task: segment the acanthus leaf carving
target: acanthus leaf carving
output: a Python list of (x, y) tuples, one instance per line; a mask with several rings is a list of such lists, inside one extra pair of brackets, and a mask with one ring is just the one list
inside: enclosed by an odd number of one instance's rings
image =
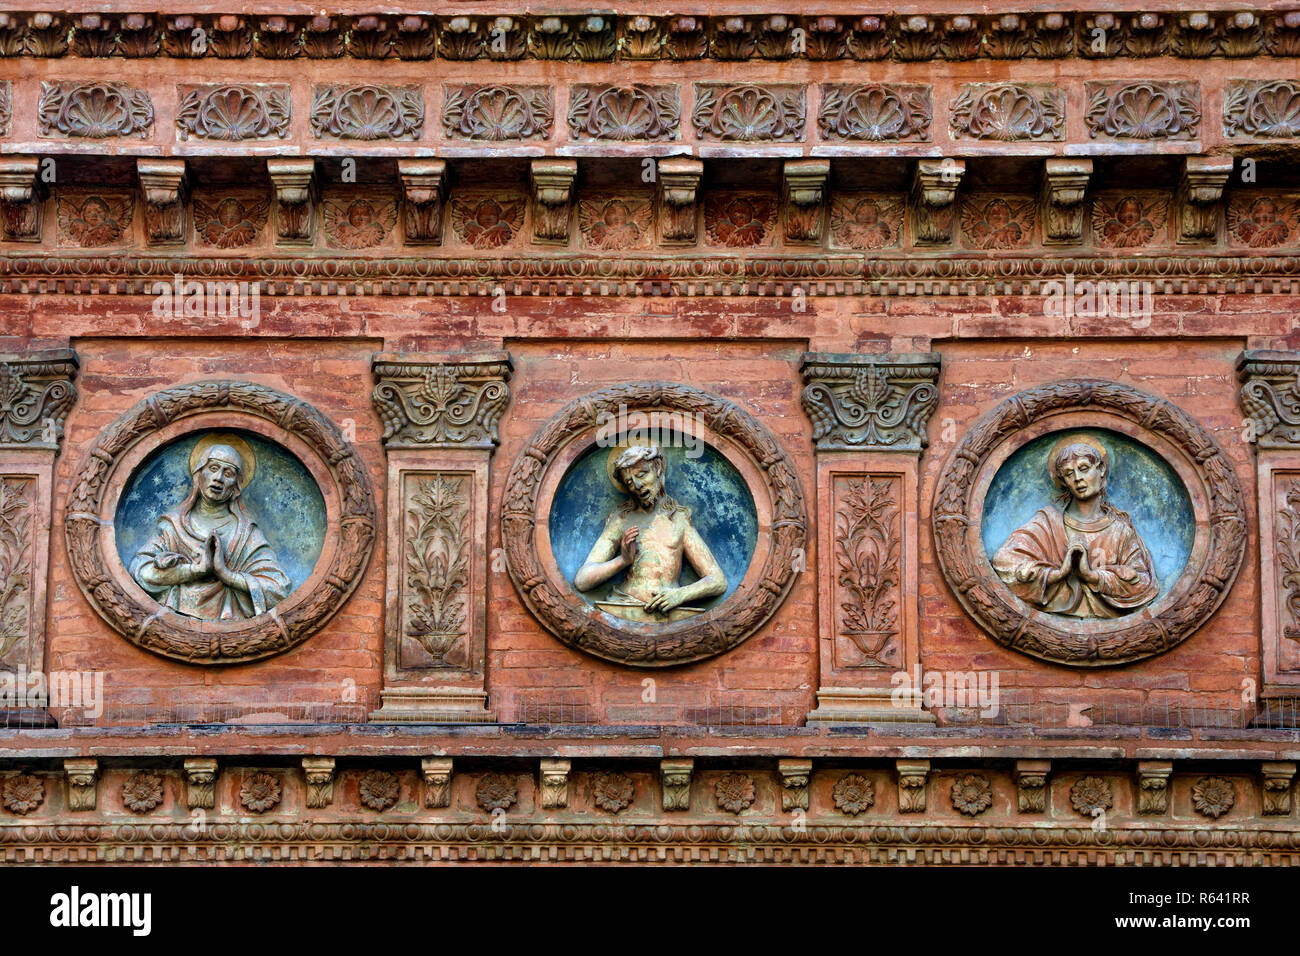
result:
[(471, 549), (470, 528), (470, 477), (449, 473), (413, 475), (409, 480), (403, 542), (404, 572), (400, 625), (402, 635), (418, 642), (436, 667), (463, 667), (469, 658), (462, 646), (469, 633), (468, 618)]
[(638, 84), (624, 86), (593, 84), (576, 84), (570, 90), (569, 129), (575, 139), (627, 141), (665, 141), (677, 139), (679, 135), (680, 107), (678, 88), (674, 85)]
[(929, 141), (931, 119), (930, 88), (926, 86), (869, 84), (853, 85), (827, 83), (822, 85), (822, 104), (819, 116), (819, 129), (824, 139), (834, 141), (878, 142)]
[(386, 140), (414, 140), (422, 134), (424, 120), (424, 105), (421, 90), (419, 86), (329, 85), (314, 87), (311, 117), (312, 134), (317, 138), (331, 138), (367, 141)]
[(1250, 419), (1249, 437), (1261, 448), (1300, 448), (1300, 352), (1249, 350), (1243, 353), (1237, 364), (1238, 379), (1242, 384), (1239, 395), (1242, 407)]
[(552, 91), (547, 86), (464, 85), (444, 87), (442, 122), (446, 134), (451, 137), (476, 141), (495, 142), (523, 141), (550, 138), (554, 121), (554, 104)]
[(288, 139), (291, 119), (289, 89), (287, 85), (209, 85), (183, 88), (177, 112), (176, 124), (181, 140), (191, 137), (221, 141), (239, 141), (270, 138)]
[(1092, 159), (1051, 158), (1045, 161), (1041, 195), (1044, 241), (1046, 245), (1082, 243), (1086, 210), (1084, 200), (1093, 170)]
[(139, 158), (136, 163), (144, 207), (144, 217), (147, 242), (151, 245), (180, 244), (185, 240), (185, 213), (187, 195), (186, 162), (182, 159), (169, 159)]
[(966, 84), (951, 107), (951, 127), (956, 137), (1009, 142), (1020, 141), (1062, 141), (1065, 137), (1065, 109), (1064, 94), (1055, 87), (1039, 84)]
[(373, 401), (384, 427), (384, 442), (389, 447), (465, 447), (494, 448), (499, 442), (498, 423), (510, 400), (509, 382), (512, 368), (508, 352), (451, 358), (444, 362), (418, 361), (395, 353), (376, 355), (372, 368), (378, 381), (373, 393)]
[(445, 160), (431, 159), (398, 159), (398, 170), (404, 192), (403, 215), (404, 233), (407, 242), (418, 244), (440, 244), (442, 240), (443, 213), (447, 184), (447, 169)]
[(796, 142), (804, 140), (805, 111), (804, 88), (799, 85), (780, 85), (764, 86), (752, 85), (730, 86), (723, 84), (699, 83), (695, 85), (696, 99), (692, 122), (698, 136), (704, 139), (725, 142)]
[(1300, 135), (1300, 83), (1287, 80), (1270, 81), (1238, 81), (1230, 83), (1225, 93), (1223, 109), (1224, 132), (1227, 137), (1243, 136), (1273, 139), (1291, 139)]
[(0, 475), (0, 664), (13, 667), (28, 660), (29, 642), (37, 636), (32, 633), (32, 572), (34, 533), (35, 482), (27, 477)]
[(864, 449), (921, 451), (928, 444), (927, 423), (938, 402), (939, 355), (934, 353), (872, 355), (805, 353), (801, 365), (805, 385), (800, 402), (813, 424), (813, 436), (819, 451)]
[(8, 241), (40, 242), (44, 215), (44, 201), (49, 192), (40, 175), (42, 161), (36, 156), (0, 156), (0, 212), (3, 216), (3, 238)]
[(149, 94), (145, 91), (114, 83), (81, 83), (68, 82), (42, 82), (38, 110), (40, 134), (44, 136), (60, 135), (74, 138), (147, 137), (153, 127), (154, 113)]
[(900, 648), (896, 645), (900, 630), (899, 612), (902, 595), (902, 534), (898, 483), (896, 478), (867, 476), (849, 481), (835, 494), (834, 535), (834, 556), (838, 569), (835, 579), (836, 633), (849, 639), (860, 654), (862, 663), (854, 666), (881, 667), (897, 666)]
[(1095, 138), (1100, 135), (1120, 139), (1153, 140), (1158, 139), (1181, 140), (1193, 139), (1199, 134), (1200, 114), (1200, 90), (1194, 83), (1153, 81), (1124, 84), (1088, 82), (1085, 87), (1088, 104), (1086, 120), (1090, 138)]

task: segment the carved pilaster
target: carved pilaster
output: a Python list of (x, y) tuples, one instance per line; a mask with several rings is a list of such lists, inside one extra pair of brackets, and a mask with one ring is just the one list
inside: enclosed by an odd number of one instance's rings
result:
[(319, 185), (316, 179), (314, 160), (309, 158), (272, 158), (267, 160), (268, 174), (275, 189), (276, 201), (276, 241), (278, 245), (310, 245), (314, 238), (315, 210), (319, 195)]
[(533, 159), (530, 169), (530, 177), (532, 188), (534, 240), (549, 244), (567, 244), (569, 239), (571, 215), (576, 178), (578, 169), (576, 159)]
[(826, 217), (825, 210), (830, 168), (829, 160), (790, 160), (785, 163), (783, 169), (783, 187), (785, 232), (787, 241), (798, 243), (818, 243), (822, 241)]
[(1261, 763), (1261, 796), (1262, 814), (1267, 815), (1290, 815), (1292, 808), (1292, 786), (1296, 771), (1296, 764), (1292, 762), (1279, 762), (1267, 761)]
[(335, 757), (302, 757), (302, 764), (307, 787), (306, 804), (309, 809), (318, 809), (327, 807), (334, 801)]
[(1093, 170), (1092, 159), (1057, 158), (1045, 160), (1041, 199), (1044, 228), (1044, 243), (1050, 245), (1068, 245), (1082, 242), (1085, 225), (1086, 206), (1084, 200)]
[(662, 806), (664, 811), (688, 811), (690, 807), (690, 795), (694, 761), (688, 758), (686, 759), (663, 759), (660, 763), (660, 772), (662, 796)]
[(819, 603), (821, 673), (816, 709), (808, 715), (809, 723), (934, 722), (934, 716), (923, 710), (920, 688), (898, 687), (892, 676), (900, 671), (919, 676), (919, 630), (916, 588), (918, 569), (916, 520), (920, 454), (927, 444), (927, 422), (937, 405), (940, 358), (936, 353), (885, 354), (881, 355), (806, 353), (801, 364), (805, 385), (800, 401), (811, 422), (816, 451), (819, 511), (829, 517), (819, 524)]
[(1172, 762), (1159, 760), (1138, 761), (1138, 810), (1139, 814), (1158, 815), (1168, 813), (1168, 782), (1172, 772)]
[(910, 760), (900, 759), (895, 761), (897, 776), (899, 812), (904, 813), (920, 813), (926, 811), (926, 787), (930, 766), (930, 760)]
[(147, 242), (152, 245), (179, 244), (185, 240), (185, 210), (186, 164), (183, 159), (138, 158), (136, 162), (144, 205), (146, 234)]
[(37, 242), (41, 240), (44, 204), (48, 191), (40, 176), (40, 158), (32, 156), (0, 156), (0, 212), (3, 216), (3, 238), (8, 241)]
[[(0, 669), (44, 673), (46, 618), (54, 467), (63, 436), (64, 423), (78, 396), (74, 381), (79, 365), (75, 351), (63, 349), (0, 355)], [(0, 708), (0, 718), (6, 726), (49, 726), (54, 718), (43, 709), (47, 701), (42, 691), (32, 691), (22, 700), (11, 701), (12, 706)]]
[(421, 764), (424, 787), (424, 807), (429, 808), (444, 808), (450, 806), (453, 769), (453, 757), (430, 757), (422, 759)]
[(189, 809), (213, 809), (215, 805), (215, 787), (218, 770), (216, 758), (203, 758), (195, 757), (184, 759), (184, 772), (186, 780), (186, 804)]
[(1020, 813), (1045, 813), (1047, 791), (1046, 784), (1051, 762), (1047, 760), (1017, 760), (1015, 767), (1017, 790), (1017, 808)]
[(404, 193), (404, 205), (403, 222), (406, 241), (415, 244), (441, 244), (443, 211), (447, 187), (447, 167), (445, 161), (433, 159), (398, 159), (398, 167)]
[(1264, 678), (1260, 698), (1300, 698), (1300, 351), (1244, 351), (1237, 362), (1240, 404), (1247, 417), (1245, 436), (1256, 445), (1260, 564), (1261, 630)]
[(1223, 200), (1224, 188), (1233, 170), (1233, 156), (1189, 156), (1185, 158), (1178, 195), (1179, 219), (1179, 243), (1192, 243), (1212, 241), (1217, 238), (1223, 215)]
[(371, 719), (396, 722), (492, 722), (484, 690), (489, 462), (498, 441), (498, 423), (509, 402), (511, 366), (508, 352), (471, 354), (376, 354), (372, 366), (377, 382), (372, 398), (383, 425), (389, 467), (388, 504), (388, 593), (383, 704)]
[(94, 758), (66, 758), (64, 762), (64, 769), (67, 781), (68, 809), (73, 812), (92, 811), (96, 809), (97, 801), (98, 760)]
[(541, 806), (545, 809), (553, 809), (564, 808), (568, 806), (570, 763), (569, 759), (558, 758), (550, 759), (545, 758), (540, 761), (539, 774), (541, 789)]
[(808, 759), (783, 759), (778, 760), (778, 767), (782, 782), (782, 809), (788, 812), (796, 809), (809, 810), (809, 786), (812, 770), (812, 761)]
[(663, 242), (667, 244), (693, 244), (697, 242), (698, 204), (698, 192), (703, 173), (703, 163), (698, 160), (681, 157), (671, 157), (658, 160), (657, 173), (660, 191), (660, 231)]
[(955, 217), (955, 200), (965, 169), (965, 161), (946, 157), (940, 160), (924, 159), (918, 160), (912, 184), (910, 206), (914, 241), (919, 245), (945, 245), (953, 242)]

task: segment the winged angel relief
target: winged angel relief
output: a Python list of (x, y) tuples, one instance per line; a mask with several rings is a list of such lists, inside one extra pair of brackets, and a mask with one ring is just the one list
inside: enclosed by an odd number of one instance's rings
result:
[(195, 231), (205, 244), (219, 248), (236, 248), (248, 245), (258, 237), (267, 220), (269, 205), (269, 200), (240, 199), (228, 196), (214, 203), (196, 196), (194, 203)]
[(129, 195), (96, 194), (83, 197), (78, 201), (77, 197), (60, 197), (57, 207), (59, 233), (80, 247), (99, 247), (111, 245), (120, 241), (130, 226), (134, 199)]

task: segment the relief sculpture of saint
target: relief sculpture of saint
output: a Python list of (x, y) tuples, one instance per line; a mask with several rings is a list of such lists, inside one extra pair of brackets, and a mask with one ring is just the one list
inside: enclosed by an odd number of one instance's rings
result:
[(184, 615), (206, 620), (223, 621), (247, 619), (265, 612), (289, 595), (290, 583), (268, 542), (241, 502), (242, 492), (252, 479), (257, 465), (252, 450), (237, 436), (225, 435), (199, 441), (190, 457), (192, 488), (187, 498), (177, 507), (161, 515), (153, 535), (132, 561), (129, 570), (132, 578), (162, 605)]
[[(687, 618), (704, 610), (689, 603), (723, 594), (727, 588), (726, 575), (693, 523), (690, 511), (665, 493), (665, 459), (658, 446), (631, 446), (611, 457), (610, 480), (629, 498), (609, 514), (604, 528), (573, 580), (578, 591), (589, 592), (626, 571), (621, 582), (612, 585), (608, 599), (595, 600), (596, 606), (617, 617), (644, 623), (662, 623)], [(699, 576), (698, 581), (678, 586), (684, 558)]]
[(1148, 550), (1126, 514), (1105, 498), (1110, 456), (1100, 443), (1088, 437), (1072, 436), (1057, 443), (1048, 456), (1048, 471), (1054, 485), (1063, 492), (1057, 502), (1041, 508), (1028, 523), (1016, 530), (998, 550), (991, 561), (998, 576), (1020, 598), (1034, 607), (1057, 615), (1088, 619), (1113, 619), (1133, 612), (1149, 604), (1158, 595), (1158, 582)]

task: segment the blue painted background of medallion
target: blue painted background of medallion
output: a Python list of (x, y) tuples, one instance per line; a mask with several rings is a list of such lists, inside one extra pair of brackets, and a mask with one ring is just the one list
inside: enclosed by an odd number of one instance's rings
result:
[[(745, 575), (757, 541), (757, 516), (753, 499), (739, 471), (711, 446), (703, 445), (700, 457), (688, 458), (684, 447), (662, 447), (666, 463), (665, 492), (690, 509), (693, 523), (727, 576), (726, 593), (710, 600), (692, 601), (692, 606), (712, 607), (731, 595)], [(610, 448), (594, 446), (574, 462), (557, 487), (550, 511), (550, 532), (553, 554), (561, 573), (569, 584), (605, 526), (606, 516), (627, 498), (612, 486), (605, 467)], [(678, 585), (684, 585), (699, 579), (685, 559)], [(588, 599), (606, 594), (607, 584), (582, 595)], [(623, 575), (617, 575), (613, 583), (621, 582)]]
[(1016, 451), (1002, 465), (987, 489), (982, 520), (982, 538), (985, 551), (990, 558), (1015, 530), (1030, 520), (1038, 509), (1055, 501), (1060, 493), (1047, 474), (1047, 456), (1055, 443), (1067, 435), (1085, 434), (1098, 440), (1106, 448), (1110, 461), (1106, 496), (1116, 507), (1128, 513), (1137, 532), (1150, 553), (1159, 584), (1159, 597), (1172, 587), (1186, 565), (1195, 535), (1195, 516), (1189, 496), (1178, 474), (1157, 454), (1124, 434), (1104, 429), (1068, 429), (1041, 436)]
[[(248, 443), (256, 458), (255, 475), (241, 495), (246, 508), (267, 540), (295, 590), (311, 575), (324, 545), (326, 525), (325, 503), (318, 487), (305, 466), (286, 449), (255, 434), (237, 429), (222, 429), (223, 433), (235, 433)], [(116, 550), (126, 567), (153, 533), (159, 516), (182, 503), (190, 492), (192, 480), (188, 472), (189, 455), (198, 441), (209, 432), (201, 431), (183, 436), (149, 454), (129, 479), (115, 511)]]

